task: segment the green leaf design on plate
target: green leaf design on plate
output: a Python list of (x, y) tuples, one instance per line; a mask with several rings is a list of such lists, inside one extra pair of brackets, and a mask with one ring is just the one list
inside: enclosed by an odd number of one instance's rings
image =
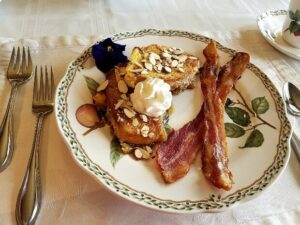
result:
[(294, 17), (297, 22), (299, 22), (300, 20), (300, 10), (297, 9), (295, 13), (294, 12)]
[(236, 138), (243, 136), (245, 134), (245, 130), (241, 127), (233, 123), (225, 123), (225, 127), (226, 135), (227, 137)]
[(93, 79), (87, 76), (84, 76), (86, 83), (92, 95), (95, 95), (97, 91), (96, 91), (99, 85), (100, 84)]
[(269, 104), (265, 97), (258, 97), (254, 99), (251, 102), (252, 108), (254, 111), (254, 112), (258, 114), (262, 114), (266, 112), (269, 108)]
[(257, 129), (253, 130), (247, 139), (245, 145), (242, 147), (239, 148), (255, 147), (259, 147), (263, 144), (264, 140), (264, 137), (262, 133)]
[(114, 137), (111, 142), (110, 145), (110, 160), (113, 167), (115, 167), (116, 163), (122, 158), (123, 154), (122, 152), (120, 143), (117, 137)]
[(234, 122), (237, 124), (245, 127), (249, 125), (251, 121), (250, 122), (250, 117), (248, 112), (243, 109), (242, 109), (238, 107), (226, 107), (225, 110), (227, 114), (232, 120)]
[(300, 29), (300, 25), (295, 21), (291, 21), (290, 26), (289, 24), (289, 29), (290, 33), (294, 33), (294, 32), (299, 30)]
[(169, 124), (165, 123), (164, 126), (165, 129), (167, 134), (169, 134), (173, 129)]
[(295, 15), (293, 11), (289, 11), (289, 17), (291, 20), (295, 20)]

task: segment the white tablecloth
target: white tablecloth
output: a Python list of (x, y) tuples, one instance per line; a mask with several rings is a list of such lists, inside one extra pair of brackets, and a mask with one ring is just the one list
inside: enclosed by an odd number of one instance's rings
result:
[[(108, 0), (104, 1), (92, 0), (23, 0), (3, 0), (0, 5), (0, 118), (2, 118), (10, 87), (5, 77), (5, 73), (10, 55), (11, 47), (19, 43), (24, 43), (33, 49), (33, 59), (36, 64), (53, 64), (56, 83), (62, 77), (68, 63), (78, 55), (85, 47), (94, 42), (97, 38), (118, 32), (145, 28), (174, 29), (196, 32), (214, 38), (226, 46), (250, 53), (252, 62), (260, 67), (272, 80), (280, 91), (284, 81), (290, 80), (300, 88), (300, 63), (276, 51), (262, 38), (256, 25), (256, 17), (268, 9), (286, 9), (289, 2), (282, 0), (249, 1), (227, 0), (208, 1), (154, 0), (150, 1), (142, 0)], [(288, 166), (278, 181), (260, 196), (250, 202), (239, 205), (225, 212), (215, 214), (205, 213), (186, 215), (168, 214), (150, 210), (121, 199), (108, 191), (78, 167), (72, 158), (56, 127), (54, 113), (46, 120), (41, 144), (41, 171), (43, 192), (42, 207), (36, 224), (46, 225), (87, 224), (129, 225), (150, 224), (247, 224), (300, 224), (300, 165), (292, 151)], [(30, 152), (35, 120), (34, 116), (31, 112), (32, 80), (20, 89), (17, 100), (15, 119), (16, 150), (11, 164), (4, 172), (0, 173), (0, 225), (15, 224), (14, 214), (16, 199)], [(300, 137), (300, 121), (290, 117), (294, 128)]]

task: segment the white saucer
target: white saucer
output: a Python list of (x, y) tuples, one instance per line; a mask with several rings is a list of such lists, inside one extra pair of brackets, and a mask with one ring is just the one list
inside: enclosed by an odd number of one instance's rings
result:
[(283, 40), (282, 35), (282, 26), (284, 22), (287, 12), (286, 10), (271, 10), (273, 11), (268, 11), (258, 16), (257, 21), (258, 26), (264, 38), (275, 48), (285, 54), (289, 56), (298, 60), (300, 60), (300, 49), (295, 48), (290, 45)]

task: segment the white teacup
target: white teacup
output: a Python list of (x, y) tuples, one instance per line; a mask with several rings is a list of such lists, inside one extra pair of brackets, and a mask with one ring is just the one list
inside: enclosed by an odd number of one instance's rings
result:
[(288, 10), (288, 14), (283, 25), (283, 29), (282, 31), (283, 35), (283, 39), (288, 43), (294, 47), (299, 48), (300, 48), (300, 0), (290, 0), (289, 8)]

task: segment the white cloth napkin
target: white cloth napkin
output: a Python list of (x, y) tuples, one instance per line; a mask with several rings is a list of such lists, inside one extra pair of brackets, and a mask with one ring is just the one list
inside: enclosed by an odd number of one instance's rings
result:
[[(260, 196), (252, 201), (239, 205), (225, 212), (216, 214), (206, 213), (186, 215), (167, 214), (150, 210), (134, 204), (118, 197), (105, 189), (91, 177), (77, 166), (58, 132), (53, 114), (46, 119), (41, 144), (41, 172), (43, 193), (42, 208), (36, 224), (55, 224), (112, 224), (130, 224), (134, 225), (145, 224), (234, 224), (297, 224), (300, 220), (300, 165), (292, 152), (290, 161), (285, 171), (278, 181)], [(14, 217), (15, 203), (30, 152), (35, 121), (35, 117), (31, 112), (32, 80), (21, 88), (17, 98), (15, 113), (16, 149), (11, 165), (0, 176), (0, 224), (14, 224)], [(48, 38), (22, 39), (18, 40), (2, 38), (0, 42), (0, 99), (1, 105), (5, 106), (10, 88), (5, 76), (5, 72), (9, 59), (12, 46), (23, 43), (31, 47), (34, 62), (38, 65), (53, 65), (56, 84), (63, 75), (69, 62), (79, 55), (84, 48), (95, 41), (96, 37), (72, 36), (64, 36), (66, 37)], [(233, 35), (229, 33), (224, 37), (221, 33), (210, 33), (209, 35), (224, 44), (235, 49), (247, 51), (251, 54), (253, 63), (257, 64), (272, 80), (279, 89), (285, 79), (293, 79), (296, 84), (300, 81), (294, 78), (294, 71), (277, 54), (270, 46), (264, 45), (263, 49), (256, 41), (261, 38), (255, 33), (246, 35), (247, 39), (234, 31)], [(5, 107), (1, 107), (0, 113), (1, 119)]]

